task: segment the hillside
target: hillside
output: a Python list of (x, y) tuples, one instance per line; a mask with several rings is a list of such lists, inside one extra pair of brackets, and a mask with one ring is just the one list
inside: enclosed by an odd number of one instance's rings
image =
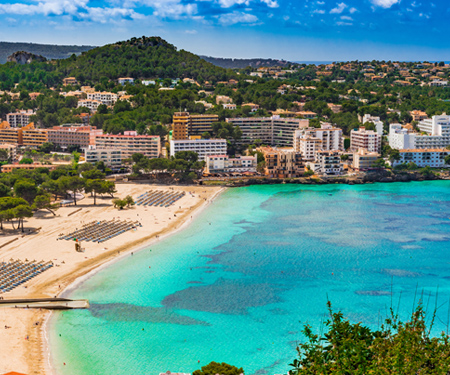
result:
[(189, 52), (178, 49), (159, 37), (142, 37), (94, 48), (77, 56), (70, 56), (69, 58), (21, 65), (11, 63), (0, 65), (0, 90), (10, 89), (17, 83), (25, 82), (29, 90), (36, 89), (45, 86), (49, 87), (61, 84), (64, 77), (75, 76), (80, 84), (96, 84), (100, 82), (106, 83), (110, 80), (116, 80), (120, 77), (131, 77), (136, 79), (151, 78), (181, 78), (192, 78), (201, 83), (206, 81), (215, 82), (237, 77), (235, 72), (218, 67)]
[(262, 67), (273, 67), (278, 66), (283, 67), (287, 67), (296, 63), (289, 62), (284, 60), (266, 59), (259, 58), (247, 59), (224, 58), (220, 58), (205, 56), (199, 56), (208, 62), (220, 67), (227, 69), (243, 69), (249, 67), (255, 68)]
[(186, 51), (180, 50), (159, 37), (134, 38), (125, 42), (119, 42), (90, 50), (75, 58), (56, 61), (56, 68), (66, 76), (75, 76), (79, 82), (98, 82), (104, 78), (114, 80), (120, 77), (145, 78), (193, 78), (200, 82), (209, 81), (215, 82), (235, 77), (235, 72), (227, 71), (208, 62), (196, 55)]
[(37, 55), (41, 55), (48, 59), (63, 59), (68, 57), (74, 54), (79, 54), (82, 52), (87, 51), (95, 47), (92, 46), (85, 46), (63, 45), (49, 45), (45, 44), (23, 43), (4, 42), (0, 42), (0, 64), (6, 63), (7, 57), (14, 53), (18, 51), (25, 51)]

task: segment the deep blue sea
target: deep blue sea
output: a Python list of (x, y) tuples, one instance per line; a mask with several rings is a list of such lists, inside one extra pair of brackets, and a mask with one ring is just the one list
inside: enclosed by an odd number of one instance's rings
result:
[(162, 372), (191, 372), (212, 361), (222, 361), (244, 368), (246, 374), (284, 374), (296, 355), (295, 346), (303, 339), (301, 331), (304, 324), (310, 324), (318, 333), (327, 316), (326, 299), (353, 321), (377, 328), (391, 306), (406, 320), (421, 297), (430, 314), (436, 303), (440, 307), (433, 332), (446, 331), (450, 293), (450, 181), (349, 186), (345, 185), (310, 186), (290, 185), (256, 186), (227, 190), (186, 229), (153, 246), (111, 265), (83, 283), (70, 297), (90, 299), (91, 309), (54, 313), (50, 326), (52, 361), (57, 373), (66, 375), (119, 374), (158, 374)]

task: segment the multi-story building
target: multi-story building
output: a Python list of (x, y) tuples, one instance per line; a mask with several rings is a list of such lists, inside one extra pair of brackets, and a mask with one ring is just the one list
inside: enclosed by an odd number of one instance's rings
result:
[(292, 178), (301, 177), (304, 173), (304, 164), (302, 159), (302, 155), (292, 150), (293, 149), (287, 150), (279, 149), (268, 147), (263, 147), (259, 150), (263, 152), (265, 160), (265, 175), (274, 178)]
[(295, 131), (309, 126), (309, 120), (289, 118), (282, 118), (279, 116), (273, 116), (271, 117), (260, 117), (238, 118), (230, 118), (225, 120), (228, 122), (239, 127), (242, 132), (242, 136), (238, 143), (241, 144), (253, 144), (258, 141), (262, 144), (281, 147), (293, 147), (293, 136)]
[(412, 120), (418, 122), (426, 119), (428, 118), (427, 113), (419, 110), (412, 110), (414, 111), (410, 111), (410, 115), (412, 116)]
[(34, 126), (29, 128), (23, 129), (22, 136), (23, 146), (29, 147), (32, 148), (37, 148), (48, 141), (48, 135), (47, 130), (39, 129), (35, 129)]
[(116, 103), (118, 99), (118, 95), (114, 93), (108, 92), (95, 92), (91, 93), (87, 93), (87, 99), (90, 100), (94, 100), (99, 101), (103, 104), (108, 106), (112, 106)]
[(381, 140), (382, 136), (372, 130), (366, 130), (365, 127), (361, 127), (358, 129), (353, 129), (350, 134), (350, 142), (352, 151), (357, 151), (360, 149), (364, 149), (369, 152), (373, 152), (380, 153), (381, 151)]
[(315, 152), (319, 150), (331, 151), (332, 150), (343, 150), (344, 146), (343, 142), (342, 129), (334, 127), (329, 123), (321, 123), (321, 128), (305, 128), (301, 130), (297, 130), (294, 134), (293, 138), (294, 140), (294, 150), (297, 152), (301, 152), (305, 159), (306, 160), (311, 160), (315, 159)]
[[(7, 121), (0, 123), (0, 143), (3, 143), (15, 145), (23, 145), (24, 143), (23, 139), (24, 135), (24, 131), (30, 130), (31, 131), (35, 130), (33, 122), (21, 128), (12, 128)], [(31, 133), (28, 139), (30, 142)]]
[(35, 115), (36, 113), (31, 110), (24, 110), (12, 113), (8, 113), (6, 116), (6, 120), (10, 125), (10, 126), (14, 128), (21, 127), (28, 125), (31, 121), (30, 120), (31, 116)]
[(416, 134), (411, 132), (400, 124), (390, 124), (390, 129), (388, 138), (389, 142), (389, 146), (394, 149), (412, 149), (416, 148), (415, 144)]
[(64, 149), (70, 146), (77, 146), (82, 149), (87, 149), (91, 145), (95, 145), (96, 136), (104, 134), (102, 130), (92, 126), (81, 126), (73, 124), (68, 124), (61, 126), (56, 126), (48, 130), (48, 141), (54, 144), (59, 146)]
[(421, 131), (426, 133), (429, 135), (421, 135), (417, 134), (415, 137), (415, 149), (438, 149), (445, 148), (450, 145), (450, 116), (444, 114), (440, 116), (434, 116), (430, 119), (425, 119), (419, 122), (418, 127)]
[(353, 154), (353, 158), (352, 167), (353, 168), (357, 170), (368, 170), (372, 168), (373, 168), (374, 163), (378, 160), (380, 156), (378, 153), (374, 152), (369, 152), (365, 149), (361, 149), (359, 150)]
[(63, 79), (63, 84), (64, 86), (73, 85), (77, 85), (78, 83), (75, 77), (68, 77)]
[(242, 156), (235, 158), (231, 158), (227, 155), (223, 154), (224, 155), (209, 155), (205, 157), (206, 162), (205, 171), (206, 174), (236, 173), (255, 173), (257, 166), (257, 156)]
[(172, 139), (177, 140), (185, 140), (192, 136), (199, 136), (206, 132), (212, 133), (212, 122), (218, 122), (219, 118), (218, 115), (191, 115), (187, 112), (175, 112), (173, 118), (173, 126)]
[(338, 151), (329, 151), (321, 150), (316, 153), (316, 158), (315, 162), (308, 163), (310, 167), (315, 173), (324, 175), (328, 176), (332, 176), (341, 175), (343, 171), (343, 165), (341, 161), (340, 154)]
[(89, 109), (91, 113), (92, 112), (96, 112), (98, 108), (99, 105), (103, 104), (101, 101), (89, 99), (83, 99), (78, 101), (77, 107), (85, 107)]
[(56, 169), (58, 167), (55, 165), (51, 165), (38, 163), (28, 164), (22, 164), (17, 163), (13, 164), (6, 164), (1, 167), (1, 171), (4, 173), (10, 173), (15, 169), (19, 169), (32, 170), (40, 168), (46, 168), (50, 170), (51, 171)]
[(176, 152), (187, 151), (191, 151), (197, 153), (199, 161), (205, 161), (206, 156), (211, 155), (223, 155), (227, 153), (227, 143), (225, 139), (197, 139), (193, 140), (170, 140), (170, 156), (175, 156)]
[(407, 164), (411, 162), (416, 164), (419, 167), (423, 167), (430, 166), (428, 167), (438, 168), (447, 167), (444, 160), (446, 156), (450, 155), (450, 150), (444, 149), (405, 149), (403, 150), (399, 150), (400, 158), (391, 162), (392, 166), (396, 167), (395, 166), (406, 163)]
[(85, 152), (85, 157), (86, 161), (93, 164), (102, 161), (106, 166), (114, 171), (119, 170), (122, 166), (122, 151), (118, 149), (101, 149), (94, 146), (90, 146)]
[(112, 149), (121, 151), (123, 159), (129, 158), (136, 153), (140, 153), (149, 158), (157, 158), (161, 153), (160, 136), (144, 135), (137, 135), (137, 132), (133, 131), (127, 131), (122, 135), (112, 135), (108, 134), (104, 135), (97, 135), (95, 139), (95, 144), (98, 149)]
[(0, 161), (4, 161), (9, 159), (14, 160), (16, 160), (17, 156), (17, 144), (8, 144), (4, 143), (6, 144), (0, 144), (0, 149), (6, 150), (7, 152), (7, 157), (3, 158), (0, 158)]
[(377, 134), (379, 134), (381, 137), (383, 134), (383, 123), (380, 119), (380, 117), (371, 116), (370, 114), (365, 114), (362, 119), (362, 124), (368, 123), (372, 123), (375, 125)]

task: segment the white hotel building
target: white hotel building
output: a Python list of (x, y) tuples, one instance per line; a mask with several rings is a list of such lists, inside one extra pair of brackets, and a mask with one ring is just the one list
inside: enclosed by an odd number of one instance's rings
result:
[(186, 151), (190, 151), (198, 153), (198, 161), (206, 161), (206, 156), (215, 155), (223, 155), (227, 154), (227, 143), (225, 139), (197, 139), (195, 140), (170, 140), (170, 156), (175, 156), (176, 152)]
[(300, 130), (296, 130), (294, 134), (294, 151), (302, 154), (304, 160), (314, 160), (316, 157), (316, 153), (320, 150), (328, 151), (339, 150), (343, 150), (343, 144), (342, 129), (333, 127), (330, 123), (322, 123), (320, 128), (307, 128)]
[(444, 149), (405, 149), (400, 151), (399, 149), (400, 159), (391, 163), (393, 167), (402, 164), (406, 163), (407, 164), (411, 162), (416, 164), (419, 167), (424, 167), (429, 166), (433, 168), (438, 168), (447, 167), (444, 160), (446, 156), (450, 154), (450, 150)]
[(418, 124), (418, 128), (423, 132), (428, 134), (409, 133), (402, 128), (400, 124), (390, 124), (389, 143), (390, 147), (401, 150), (404, 149), (440, 149), (445, 148), (450, 145), (450, 116), (446, 115), (442, 115), (440, 116), (434, 116), (430, 119), (421, 120)]

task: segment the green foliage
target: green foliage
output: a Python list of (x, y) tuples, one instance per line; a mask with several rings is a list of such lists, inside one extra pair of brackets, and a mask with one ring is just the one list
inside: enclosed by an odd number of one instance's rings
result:
[(20, 164), (33, 164), (33, 159), (29, 158), (22, 158), (19, 163)]
[(194, 371), (192, 375), (217, 375), (215, 374), (222, 375), (239, 375), (244, 374), (244, 370), (228, 364), (223, 362), (222, 363), (212, 362), (205, 366), (204, 366), (199, 370)]
[(344, 318), (342, 312), (333, 312), (329, 302), (329, 318), (325, 323), (327, 332), (322, 335), (315, 334), (310, 326), (305, 326), (303, 332), (307, 340), (297, 347), (298, 358), (293, 361), (289, 375), (299, 375), (322, 374), (326, 375), (404, 374), (446, 374), (450, 365), (450, 344), (449, 336), (443, 334), (439, 337), (430, 337), (430, 329), (426, 324), (426, 315), (420, 303), (409, 321), (405, 323), (401, 322), (391, 309), (391, 317), (387, 319), (379, 331), (374, 331), (358, 323), (352, 323)]

